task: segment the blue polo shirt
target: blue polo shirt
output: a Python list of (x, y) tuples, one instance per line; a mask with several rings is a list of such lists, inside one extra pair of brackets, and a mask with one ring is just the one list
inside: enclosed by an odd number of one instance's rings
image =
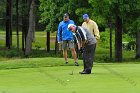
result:
[(69, 19), (67, 22), (63, 21), (60, 22), (58, 27), (57, 38), (58, 42), (65, 40), (73, 40), (73, 33), (69, 30), (68, 29), (68, 25), (70, 24), (74, 24), (74, 21)]

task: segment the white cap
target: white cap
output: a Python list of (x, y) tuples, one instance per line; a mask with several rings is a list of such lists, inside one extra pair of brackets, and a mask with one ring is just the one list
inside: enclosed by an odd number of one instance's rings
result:
[(68, 30), (71, 26), (76, 26), (73, 24), (69, 24), (68, 26)]

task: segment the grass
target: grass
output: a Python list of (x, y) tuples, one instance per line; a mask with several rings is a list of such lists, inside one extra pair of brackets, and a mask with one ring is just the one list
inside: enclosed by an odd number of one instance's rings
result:
[[(109, 61), (109, 60), (111, 61), (113, 60), (110, 60), (109, 55), (109, 31), (108, 29), (104, 32), (100, 33), (101, 37), (97, 48), (96, 49), (96, 61), (100, 62), (101, 61)], [(32, 43), (33, 49), (37, 49), (37, 50), (41, 48), (41, 49), (46, 50), (46, 32), (42, 31), (38, 31), (37, 33), (36, 31), (36, 42), (34, 42)], [(129, 51), (123, 50), (123, 58), (124, 60), (122, 61), (129, 61), (131, 59), (132, 61), (134, 57), (135, 59), (135, 51)], [(0, 30), (0, 47), (5, 47), (5, 32), (2, 30)], [(51, 37), (50, 48), (53, 49), (55, 48), (55, 38), (56, 32), (52, 33), (51, 32)], [(13, 31), (13, 48), (16, 48), (16, 33), (17, 32)], [(131, 40), (133, 39), (128, 36), (129, 35), (123, 34), (123, 41), (128, 42)], [(114, 30), (113, 32), (113, 42), (112, 40), (113, 46), (112, 44), (113, 50), (113, 59), (114, 57), (114, 37), (115, 39), (114, 34)], [(21, 49), (21, 44), (22, 40), (21, 36), (21, 32), (19, 33), (20, 41), (19, 39), (20, 45), (19, 43)], [(40, 54), (41, 55), (42, 55), (41, 51)], [(12, 54), (14, 54), (13, 52)], [(1, 56), (0, 58), (1, 60)], [(4, 58), (3, 60), (5, 60)]]
[[(21, 58), (17, 59), (2, 61), (0, 61), (0, 67), (1, 71), (3, 69), (11, 69), (26, 68), (32, 68), (43, 67), (47, 67), (60, 66), (64, 66), (63, 61), (65, 60), (62, 58), (56, 58), (49, 57), (45, 58), (29, 58), (19, 59)], [(72, 59), (68, 60), (70, 61), (70, 64), (68, 65), (72, 65), (73, 61), (72, 63), (73, 60)], [(80, 63), (83, 63), (81, 61), (80, 59)]]
[[(82, 62), (80, 59), (80, 66), (78, 67), (73, 66), (73, 61), (74, 60), (70, 59), (70, 64), (66, 67), (63, 63), (63, 59), (61, 58), (54, 58), (48, 57), (50, 58), (39, 58), (21, 59), (5, 61), (0, 62), (0, 93), (87, 93), (91, 92), (92, 93), (140, 93), (140, 88), (139, 90), (140, 84), (140, 78), (139, 80), (140, 74), (139, 75), (140, 68), (140, 64), (132, 63), (124, 63), (122, 64), (118, 63), (114, 64), (110, 63), (111, 64), (99, 63), (95, 63), (93, 69), (93, 73), (89, 75), (79, 75), (81, 74), (77, 73), (83, 69)], [(73, 72), (73, 75), (69, 75)]]
[[(98, 62), (106, 62), (113, 61), (115, 60), (110, 60), (109, 55), (109, 32), (107, 29), (107, 31), (100, 33), (101, 37), (100, 41), (99, 42), (98, 47), (96, 49), (96, 55), (95, 55), (97, 63)], [(42, 50), (46, 50), (46, 32), (40, 31), (41, 32), (36, 32), (36, 42), (33, 42), (33, 49), (38, 49), (38, 47), (44, 49)], [(135, 51), (129, 51), (123, 50), (123, 58), (124, 60), (122, 61), (134, 61), (135, 55)], [(4, 31), (0, 31), (0, 47), (5, 47), (5, 33)], [(9, 52), (8, 50), (7, 52), (5, 51), (0, 51), (0, 55), (1, 55), (2, 53), (3, 56), (3, 52), (6, 52), (5, 54), (8, 54), (6, 55), (1, 57), (1, 56), (0, 57), (1, 60), (6, 60), (5, 56), (6, 57), (9, 57), (9, 54), (12, 58), (14, 55), (15, 54), (19, 54), (15, 52), (14, 51), (10, 53)], [(52, 39), (50, 46), (51, 49), (54, 49), (55, 45), (55, 34), (57, 33), (53, 32), (55, 33), (51, 33), (51, 41)], [(16, 48), (16, 32), (13, 32), (13, 48)], [(123, 41), (129, 41), (130, 39), (131, 38), (126, 36), (128, 35), (124, 34), (123, 37)], [(40, 54), (41, 56), (43, 55), (47, 55), (43, 53), (45, 52), (41, 52), (37, 53), (37, 52), (33, 54)], [(21, 32), (19, 33), (20, 39), (20, 49), (21, 47)], [(113, 47), (113, 59), (114, 57), (114, 45)], [(114, 44), (114, 34), (113, 36), (113, 46)], [(21, 54), (23, 54), (22, 52)]]
[[(33, 42), (33, 48), (36, 48), (36, 46), (40, 46), (42, 48), (46, 48), (46, 32), (42, 32), (44, 31), (40, 32), (42, 31), (34, 33), (36, 34), (35, 38), (36, 36), (36, 40), (37, 41)], [(6, 47), (5, 46), (5, 32), (4, 31), (0, 31), (0, 46)], [(16, 46), (17, 43), (17, 41), (16, 38), (17, 40), (16, 32), (13, 32), (12, 41), (12, 46), (16, 48), (17, 44)], [(22, 34), (23, 33), (19, 32), (19, 46), (21, 49), (22, 45)], [(52, 41), (51, 42), (50, 46), (53, 50), (55, 46), (55, 44), (54, 40)], [(54, 37), (55, 33), (56, 32), (52, 33), (51, 32), (51, 37), (52, 39), (56, 39)]]
[[(46, 53), (46, 51), (42, 50), (34, 50), (32, 55), (28, 58), (24, 58), (23, 53), (23, 52), (15, 50), (11, 50), (3, 49), (3, 46), (5, 46), (5, 33), (4, 31), (0, 31), (0, 47), (2, 47), (0, 51), (0, 93), (90, 93), (88, 92), (95, 93), (140, 93), (140, 78), (139, 80), (140, 74), (139, 75), (140, 67), (140, 59), (136, 60), (135, 58), (134, 60), (135, 52), (136, 51), (123, 51), (123, 57), (126, 62), (120, 63), (110, 63), (109, 54), (108, 36), (107, 32), (103, 33), (102, 37), (104, 41), (100, 42), (99, 41), (99, 46), (97, 48), (95, 58), (95, 63), (93, 69), (93, 73), (89, 75), (80, 75), (78, 71), (82, 71), (83, 67), (83, 65), (82, 60), (79, 60), (80, 66), (78, 67), (73, 66), (73, 60), (69, 58), (69, 65), (65, 65), (64, 63), (64, 59), (62, 58), (56, 58), (62, 56), (61, 52), (60, 55), (54, 55), (54, 53)], [(36, 36), (37, 40), (34, 44), (33, 42), (33, 47), (36, 48), (36, 46), (41, 46), (41, 48), (45, 48), (46, 46), (46, 36), (45, 38), (46, 33), (44, 32), (36, 32)], [(13, 40), (13, 46), (16, 47), (16, 34), (14, 31)], [(54, 42), (51, 42), (51, 48), (54, 48)], [(56, 33), (52, 33), (52, 38), (54, 38), (55, 34)], [(20, 34), (20, 46), (21, 44), (21, 32)], [(101, 61), (106, 62), (108, 63), (100, 63)], [(114, 56), (114, 50), (113, 52), (113, 58)], [(125, 41), (129, 39), (124, 39)], [(48, 57), (50, 56), (55, 56), (53, 57)], [(69, 75), (72, 74), (73, 72), (73, 75)]]

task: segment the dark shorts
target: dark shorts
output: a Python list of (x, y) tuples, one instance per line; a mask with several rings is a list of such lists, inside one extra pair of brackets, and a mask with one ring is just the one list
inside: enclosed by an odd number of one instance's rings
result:
[(70, 48), (74, 48), (74, 40), (64, 40), (62, 43), (62, 47), (63, 49), (67, 49), (67, 47)]

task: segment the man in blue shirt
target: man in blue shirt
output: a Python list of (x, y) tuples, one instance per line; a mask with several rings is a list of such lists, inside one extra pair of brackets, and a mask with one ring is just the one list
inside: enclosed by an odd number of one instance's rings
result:
[(79, 66), (78, 62), (77, 61), (77, 56), (74, 46), (73, 33), (67, 29), (69, 24), (74, 24), (74, 21), (69, 19), (69, 15), (66, 13), (65, 12), (63, 19), (64, 20), (60, 22), (58, 28), (57, 37), (58, 43), (62, 44), (63, 51), (63, 55), (65, 60), (65, 63), (68, 64), (67, 51), (67, 47), (69, 47), (71, 51), (73, 59), (74, 59), (75, 65), (75, 66)]

